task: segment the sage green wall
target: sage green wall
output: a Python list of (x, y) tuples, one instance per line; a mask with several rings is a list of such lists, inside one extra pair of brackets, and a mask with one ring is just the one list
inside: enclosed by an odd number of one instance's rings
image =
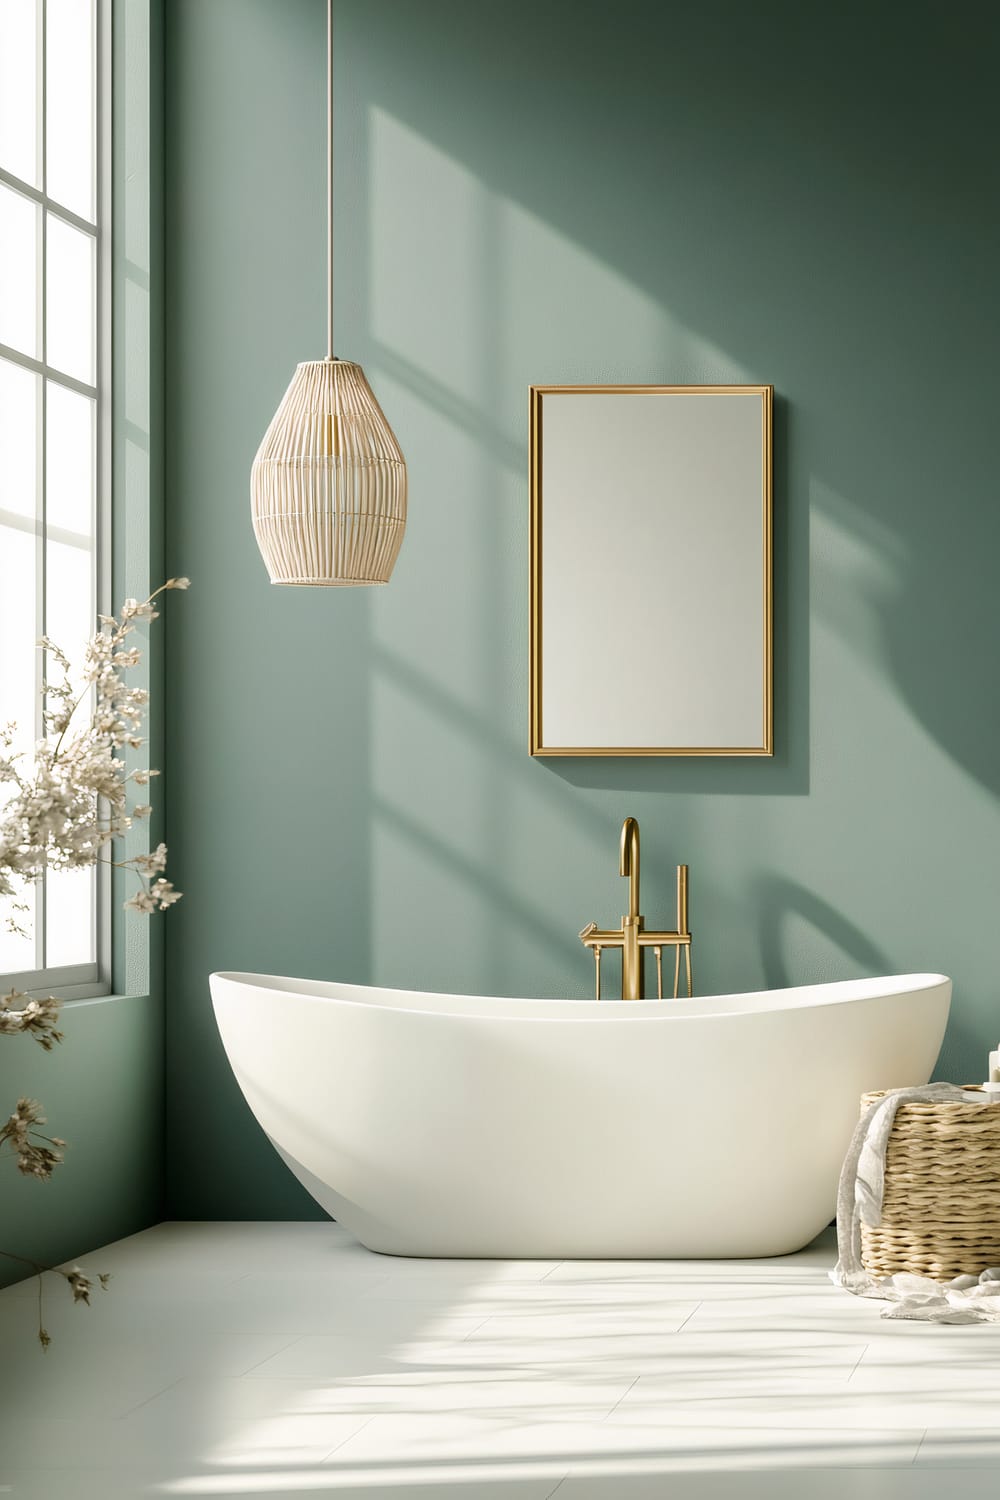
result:
[[(460, 991), (584, 996), (592, 975), (576, 931), (623, 909), (615, 846), (623, 814), (641, 819), (646, 916), (671, 911), (674, 862), (689, 861), (697, 970), (702, 990), (750, 989), (877, 972), (941, 968), (955, 977), (955, 1003), (940, 1075), (977, 1078), (1000, 1035), (1000, 985), (994, 940), (1000, 863), (995, 343), (997, 9), (984, 5), (619, 0), (337, 0), (337, 353), (363, 361), (410, 461), (411, 520), (394, 580), (385, 592), (270, 589), (249, 528), (248, 465), (297, 361), (324, 353), (324, 8), (320, 0), (171, 0), (167, 14), (168, 566), (196, 583), (169, 621), (170, 857), (186, 898), (172, 918), (167, 960), (169, 1159), (172, 1209), (177, 1215), (298, 1216), (314, 1211), (253, 1124), (230, 1076), (211, 1018), (207, 973), (227, 967)], [(572, 381), (773, 382), (776, 392), (776, 743), (774, 761), (532, 761), (527, 754), (527, 384)], [(680, 642), (662, 642), (663, 674)]]

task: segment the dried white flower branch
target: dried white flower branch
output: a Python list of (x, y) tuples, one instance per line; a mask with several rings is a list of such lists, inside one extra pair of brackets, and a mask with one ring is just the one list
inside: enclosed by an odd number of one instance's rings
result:
[(6, 996), (0, 998), (0, 1035), (29, 1034), (47, 1051), (51, 1051), (54, 1045), (63, 1039), (63, 1034), (54, 1026), (60, 1009), (60, 1002), (51, 997), (43, 1000), (27, 1000), (21, 1010), (12, 1009), (12, 1002), (20, 997), (13, 991)]
[(7, 1121), (0, 1130), (0, 1147), (10, 1144), (17, 1159), (18, 1172), (47, 1181), (55, 1166), (62, 1162), (61, 1149), (67, 1145), (63, 1138), (45, 1136), (34, 1128), (40, 1124), (46, 1124), (46, 1120), (37, 1101), (21, 1098)]
[[(62, 1276), (71, 1290), (74, 1303), (81, 1302), (89, 1306), (93, 1282), (79, 1266), (75, 1265), (67, 1269), (49, 1266), (28, 1258), (1, 1251), (0, 1256), (30, 1267), (38, 1279), (38, 1339), (44, 1351), (53, 1342), (43, 1323), (43, 1286), (42, 1277), (47, 1273)], [(102, 1289), (107, 1290), (111, 1277), (110, 1273), (100, 1273), (97, 1279)]]
[[(49, 662), (58, 667), (58, 680), (42, 682), (44, 738), (36, 742), (31, 770), (23, 768), (24, 755), (13, 751), (15, 725), (0, 726), (0, 785), (12, 788), (0, 815), (0, 898), (8, 903), (7, 927), (24, 935), (25, 890), (48, 870), (80, 869), (104, 862), (135, 874), (140, 887), (123, 905), (145, 915), (171, 907), (182, 895), (163, 875), (168, 850), (161, 842), (154, 851), (114, 861), (104, 851), (153, 810), (148, 802), (128, 803), (131, 788), (145, 787), (159, 772), (150, 768), (128, 771), (119, 752), (143, 747), (141, 731), (150, 698), (147, 689), (129, 686), (123, 674), (142, 660), (141, 649), (125, 642), (138, 625), (158, 618), (155, 602), (164, 591), (189, 588), (188, 578), (171, 578), (145, 600), (126, 599), (119, 617), (99, 615), (100, 627), (86, 645), (81, 682), (74, 685), (67, 653), (46, 636), (39, 643)], [(46, 1121), (37, 1102), (22, 1097), (0, 1131), (0, 1146), (12, 1149), (20, 1173), (46, 1182), (60, 1163), (65, 1142), (36, 1129)], [(47, 1052), (63, 1038), (56, 1025), (61, 1003), (54, 998), (35, 1000), (13, 991), (0, 998), (0, 1035), (31, 1035)], [(76, 1300), (89, 1301), (90, 1282), (79, 1269), (57, 1272), (67, 1280)], [(74, 729), (77, 711), (90, 702), (90, 719)], [(39, 1338), (45, 1348), (50, 1340), (41, 1323), (41, 1285), (39, 1281)], [(42, 1272), (53, 1269), (1, 1252)]]

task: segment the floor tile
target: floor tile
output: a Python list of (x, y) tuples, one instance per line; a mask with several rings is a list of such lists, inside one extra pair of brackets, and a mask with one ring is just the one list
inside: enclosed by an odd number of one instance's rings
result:
[(987, 1422), (981, 1429), (957, 1426), (930, 1428), (926, 1431), (915, 1461), (917, 1466), (930, 1469), (949, 1469), (962, 1470), (961, 1482), (964, 1489), (966, 1469), (992, 1469), (995, 1492), (1000, 1492), (1000, 1476), (997, 1472), (1000, 1467), (1000, 1402), (993, 1402), (991, 1423)]
[(602, 1413), (578, 1405), (562, 1417), (543, 1410), (527, 1415), (520, 1409), (507, 1414), (456, 1409), (449, 1411), (376, 1414), (327, 1460), (332, 1469), (407, 1464), (437, 1465), (471, 1463), (492, 1467), (508, 1463), (522, 1463), (545, 1471), (557, 1479), (580, 1456), (624, 1452), (621, 1435), (601, 1420)]
[(294, 1471), (234, 1473), (223, 1477), (198, 1475), (176, 1480), (157, 1491), (162, 1495), (195, 1500), (217, 1496), (232, 1500), (258, 1500), (269, 1495), (272, 1500), (292, 1500), (296, 1496), (328, 1496), (340, 1500), (548, 1500), (565, 1475), (510, 1473), (510, 1466), (495, 1466), (485, 1474), (468, 1466), (394, 1466), (331, 1473), (329, 1469)]
[[(217, 1334), (168, 1326), (161, 1328), (154, 1343), (119, 1338), (96, 1319), (91, 1327), (78, 1326), (71, 1337), (61, 1333), (46, 1351), (28, 1341), (21, 1359), (0, 1360), (0, 1428), (37, 1407), (39, 1384), (44, 1389), (47, 1406), (81, 1417), (117, 1417), (184, 1376), (243, 1376), (290, 1343), (290, 1335)], [(5, 1340), (7, 1353), (15, 1346)]]
[(168, 1221), (90, 1253), (89, 1260), (100, 1254), (102, 1266), (114, 1272), (139, 1263), (147, 1274), (161, 1269), (168, 1274), (190, 1269), (202, 1272), (245, 1274), (251, 1271), (287, 1272), (290, 1256), (302, 1273), (355, 1263), (376, 1270), (385, 1260), (362, 1247), (348, 1232), (332, 1222), (199, 1222)]
[(738, 1428), (721, 1421), (718, 1426), (649, 1426), (588, 1419), (582, 1410), (574, 1420), (556, 1419), (543, 1410), (527, 1422), (518, 1414), (509, 1419), (457, 1410), (450, 1412), (375, 1415), (328, 1460), (335, 1467), (366, 1462), (543, 1461), (553, 1473), (585, 1456), (623, 1465), (652, 1456), (668, 1471), (731, 1469), (762, 1466), (799, 1468), (885, 1464), (912, 1465), (922, 1434), (902, 1431), (765, 1427)]
[(562, 1343), (568, 1354), (596, 1344), (598, 1353), (603, 1342), (620, 1344), (623, 1340), (634, 1339), (637, 1347), (650, 1340), (667, 1338), (685, 1326), (697, 1311), (698, 1303), (638, 1301), (630, 1304), (616, 1299), (609, 1303), (556, 1303), (500, 1312), (485, 1319), (469, 1337), (477, 1341), (525, 1343), (541, 1342), (547, 1345)]
[(456, 1280), (464, 1282), (490, 1284), (501, 1282), (530, 1283), (546, 1279), (559, 1269), (559, 1261), (468, 1259), (441, 1259), (376, 1255), (366, 1251), (370, 1256), (371, 1268), (380, 1270), (396, 1279), (418, 1282)]
[(487, 1479), (457, 1477), (454, 1468), (405, 1470), (332, 1476), (328, 1469), (263, 1469), (258, 1467), (247, 1471), (233, 1470), (224, 1473), (196, 1471), (165, 1474), (161, 1471), (92, 1469), (69, 1472), (11, 1471), (6, 1485), (0, 1482), (0, 1497), (12, 1496), (12, 1500), (288, 1500), (298, 1496), (315, 1500), (328, 1496), (335, 1500), (548, 1500), (563, 1476), (522, 1477), (492, 1474)]
[(943, 1391), (959, 1391), (969, 1388), (994, 1391), (1000, 1398), (1000, 1324), (960, 1325), (923, 1325), (913, 1322), (901, 1321), (885, 1323), (872, 1333), (851, 1378), (853, 1387), (874, 1391), (937, 1394)]
[(464, 1301), (477, 1307), (484, 1305), (490, 1310), (507, 1310), (521, 1306), (529, 1308), (536, 1306), (552, 1307), (584, 1305), (651, 1304), (698, 1300), (659, 1283), (554, 1282), (546, 1278), (537, 1279), (449, 1274), (436, 1277), (415, 1277), (407, 1270), (389, 1275), (364, 1293), (366, 1300)]
[(669, 1341), (690, 1315), (695, 1305), (677, 1304), (635, 1315), (596, 1309), (538, 1312), (533, 1315), (501, 1315), (487, 1319), (470, 1332), (463, 1342), (467, 1346), (457, 1355), (461, 1360), (499, 1368), (530, 1367), (558, 1368), (583, 1362), (598, 1362), (618, 1373), (629, 1369), (635, 1376), (663, 1356)]
[(404, 1371), (367, 1376), (315, 1379), (315, 1388), (334, 1411), (344, 1414), (417, 1416), (437, 1412), (446, 1418), (478, 1412), (505, 1422), (536, 1422), (543, 1414), (558, 1420), (600, 1420), (620, 1402), (632, 1383), (628, 1378), (606, 1381), (600, 1371), (590, 1372), (584, 1367), (576, 1369), (575, 1376), (554, 1379), (546, 1375), (530, 1377), (456, 1371), (451, 1377), (441, 1370)]
[[(552, 1500), (846, 1500), (931, 1500), (941, 1500), (941, 1478), (909, 1468), (868, 1468), (856, 1465), (847, 1473), (841, 1468), (810, 1468), (807, 1482), (799, 1469), (752, 1467), (721, 1473), (678, 1473), (663, 1469), (633, 1472), (570, 1473), (554, 1493)], [(962, 1476), (962, 1500), (996, 1500), (996, 1474), (969, 1471)]]
[(894, 1429), (922, 1434), (930, 1422), (944, 1423), (957, 1430), (982, 1428), (999, 1409), (994, 1395), (962, 1400), (947, 1392), (934, 1400), (893, 1399), (877, 1393), (855, 1393), (847, 1382), (838, 1387), (819, 1381), (797, 1384), (764, 1382), (762, 1391), (750, 1393), (737, 1387), (684, 1391), (679, 1382), (666, 1385), (641, 1377), (608, 1420), (616, 1425), (641, 1427), (660, 1433), (673, 1428), (696, 1429), (726, 1427), (743, 1430), (759, 1427), (787, 1429), (852, 1429), (878, 1432)]
[(368, 1412), (341, 1410), (334, 1394), (316, 1382), (287, 1380), (211, 1380), (194, 1378), (181, 1380), (119, 1420), (116, 1427), (133, 1452), (175, 1454), (181, 1444), (196, 1462), (216, 1464), (308, 1465), (318, 1463), (366, 1424)]

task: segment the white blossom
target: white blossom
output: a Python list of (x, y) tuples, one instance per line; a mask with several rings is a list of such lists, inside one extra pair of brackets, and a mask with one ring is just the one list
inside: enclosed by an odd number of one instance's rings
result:
[(164, 879), (158, 879), (151, 887), (151, 894), (159, 904), (160, 908), (165, 908), (173, 904), (181, 898), (182, 893), (175, 890), (171, 882)]
[(141, 604), (133, 598), (126, 599), (122, 607), (121, 616), (123, 622), (133, 622), (137, 620), (152, 620), (159, 617), (152, 603), (153, 595)]
[(133, 911), (143, 915), (150, 914), (156, 910), (156, 901), (152, 894), (144, 887), (124, 902), (125, 909)]
[(137, 870), (144, 874), (151, 874), (158, 873), (165, 869), (167, 852), (166, 846), (161, 842), (154, 851), (136, 856), (132, 862)]

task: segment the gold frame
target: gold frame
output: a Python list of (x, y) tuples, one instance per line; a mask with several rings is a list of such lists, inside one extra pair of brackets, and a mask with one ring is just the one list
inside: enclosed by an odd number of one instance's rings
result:
[[(748, 757), (773, 755), (773, 498), (772, 459), (773, 386), (769, 385), (533, 385), (529, 387), (530, 595), (529, 641), (530, 673), (529, 751), (533, 757), (575, 757)], [(762, 400), (762, 495), (763, 517), (764, 658), (762, 744), (743, 747), (589, 747), (545, 745), (542, 720), (542, 562), (541, 556), (543, 397), (548, 394), (745, 394)]]

